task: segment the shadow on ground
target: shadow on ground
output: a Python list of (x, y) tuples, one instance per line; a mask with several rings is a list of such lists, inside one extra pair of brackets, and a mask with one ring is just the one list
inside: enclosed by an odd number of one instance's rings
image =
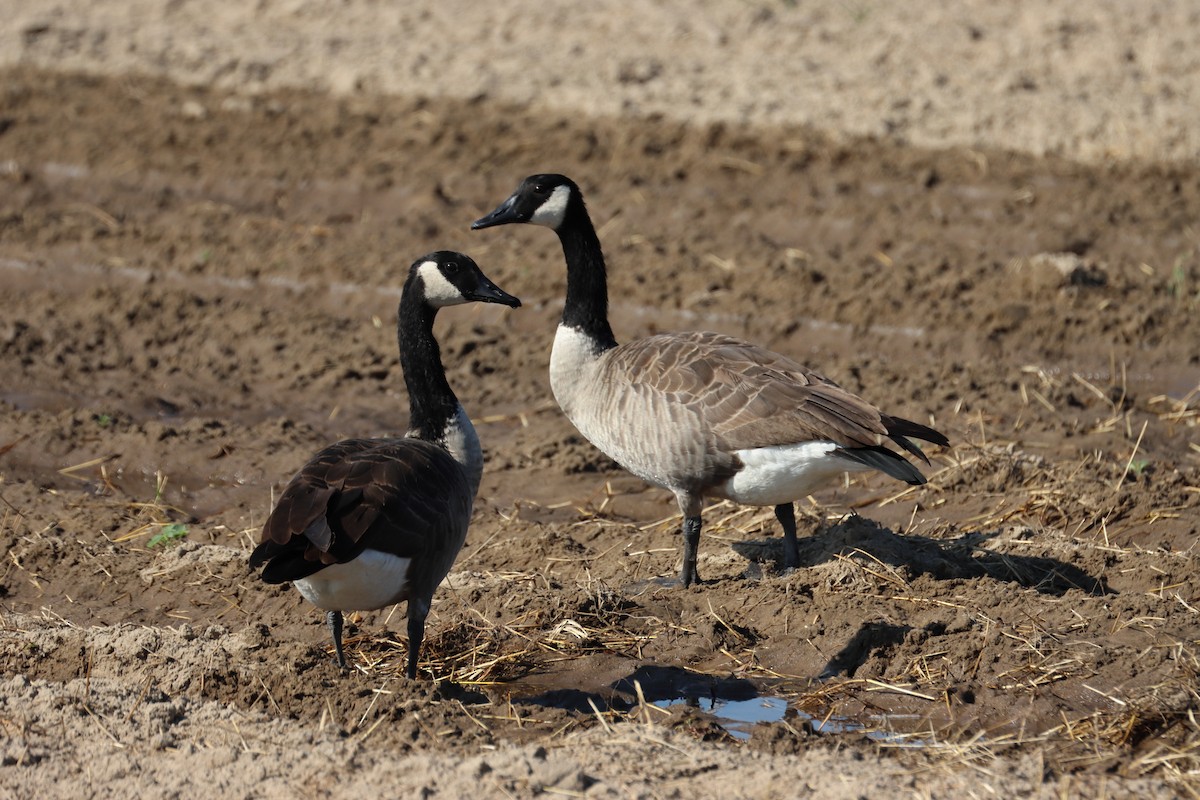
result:
[[(1002, 530), (965, 533), (955, 539), (938, 539), (912, 534), (898, 534), (864, 517), (854, 515), (834, 525), (821, 528), (813, 535), (799, 539), (800, 569), (813, 568), (840, 558), (855, 558), (855, 553), (899, 570), (899, 577), (907, 581), (922, 575), (944, 580), (986, 577), (1034, 589), (1040, 593), (1058, 596), (1074, 589), (1095, 597), (1115, 593), (1102, 578), (1091, 575), (1075, 565), (1047, 556), (1028, 556), (997, 552), (986, 546), (988, 542), (1008, 532)], [(783, 564), (782, 538), (733, 542), (734, 551), (753, 561), (773, 561)]]

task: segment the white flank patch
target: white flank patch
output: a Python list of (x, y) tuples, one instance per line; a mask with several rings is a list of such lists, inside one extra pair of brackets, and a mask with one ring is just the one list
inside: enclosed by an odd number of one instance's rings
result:
[(537, 208), (530, 218), (530, 223), (542, 225), (556, 230), (563, 222), (571, 193), (570, 188), (564, 184), (555, 188), (550, 197)]
[(293, 583), (305, 599), (321, 609), (333, 611), (375, 610), (397, 602), (407, 586), (407, 574), (411, 560), (374, 550), (367, 549), (352, 561), (328, 566), (308, 577)]
[(425, 261), (418, 268), (418, 273), (422, 280), (426, 301), (433, 307), (442, 307), (465, 303), (465, 299), (457, 287), (450, 283), (442, 273), (436, 261)]
[(860, 471), (870, 469), (851, 460), (831, 455), (838, 446), (831, 441), (814, 441), (803, 443), (736, 451), (745, 467), (719, 489), (721, 496), (748, 505), (775, 505), (800, 499), (836, 479), (847, 471)]

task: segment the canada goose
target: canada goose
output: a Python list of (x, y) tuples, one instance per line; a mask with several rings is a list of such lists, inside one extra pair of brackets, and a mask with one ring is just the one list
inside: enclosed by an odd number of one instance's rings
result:
[(291, 479), (263, 528), (261, 542), (249, 557), (252, 570), (265, 564), (261, 578), (270, 585), (291, 581), (305, 599), (326, 611), (339, 667), (346, 667), (341, 638), (344, 611), (378, 609), (406, 600), (408, 604), (407, 677), (415, 679), (418, 654), (434, 590), (447, 574), (465, 540), (473, 503), (482, 475), (483, 456), (476, 432), (448, 383), (433, 330), (434, 317), (441, 307), (476, 301), (519, 307), (521, 301), (501, 290), (481, 272), (471, 257), (441, 250), (422, 257), (411, 266), (399, 306), (397, 328), (401, 365), (410, 400), (410, 427), (403, 438), (347, 439), (321, 450)]
[(551, 353), (550, 381), (557, 402), (584, 437), (634, 475), (674, 493), (683, 516), (684, 551), (681, 580), (685, 587), (698, 580), (696, 561), (704, 496), (723, 498), (750, 505), (772, 505), (784, 531), (785, 567), (799, 566), (793, 503), (847, 471), (874, 469), (911, 484), (926, 483), (922, 475), (908, 460), (883, 446), (885, 438), (928, 463), (928, 459), (908, 437), (948, 446), (946, 436), (924, 425), (887, 415), (824, 377), (783, 356), (728, 336), (708, 332), (665, 333), (618, 346), (608, 321), (605, 260), (578, 185), (561, 174), (529, 176), (504, 203), (471, 225), (474, 230), (510, 223), (532, 223), (553, 229), (560, 239), (567, 266), (566, 301)]

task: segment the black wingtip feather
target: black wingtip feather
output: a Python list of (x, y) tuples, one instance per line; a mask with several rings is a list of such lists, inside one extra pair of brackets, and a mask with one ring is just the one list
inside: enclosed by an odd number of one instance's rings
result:
[(949, 446), (949, 441), (945, 435), (936, 430), (924, 425), (906, 419), (894, 417), (885, 417), (884, 423), (889, 436), (911, 437), (932, 443), (941, 446)]
[(930, 461), (920, 448), (907, 438), (910, 437), (945, 447), (949, 447), (949, 441), (947, 437), (938, 431), (927, 426), (903, 418), (885, 417), (883, 421), (888, 435), (894, 442), (908, 452), (922, 459), (927, 465)]
[(919, 458), (927, 465), (931, 463), (929, 459), (919, 446), (918, 446), (905, 437), (892, 434), (889, 438), (909, 453)]

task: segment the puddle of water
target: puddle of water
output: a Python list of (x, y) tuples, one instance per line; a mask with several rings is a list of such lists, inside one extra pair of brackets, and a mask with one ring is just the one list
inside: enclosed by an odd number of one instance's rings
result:
[[(781, 697), (763, 696), (739, 700), (723, 699), (719, 697), (680, 696), (676, 698), (654, 701), (654, 705), (664, 709), (681, 703), (696, 708), (713, 716), (724, 729), (737, 739), (748, 741), (756, 724), (782, 721), (788, 709), (788, 701)], [(797, 710), (794, 717), (797, 721), (808, 726), (814, 733), (823, 735), (860, 734), (873, 741), (902, 747), (922, 747), (928, 745), (928, 741), (892, 727), (904, 728), (903, 721), (917, 721), (917, 715), (872, 715), (872, 727), (849, 717), (834, 715), (817, 717)]]
[(750, 738), (753, 726), (759, 723), (777, 722), (783, 719), (788, 705), (784, 698), (764, 696), (745, 700), (726, 700), (715, 697), (682, 697), (669, 700), (654, 701), (654, 705), (664, 709), (680, 703), (692, 706), (712, 715), (726, 731), (736, 738), (744, 741)]
[(737, 740), (749, 741), (756, 725), (786, 721), (797, 729), (802, 726), (817, 735), (861, 735), (872, 741), (894, 747), (918, 748), (930, 746), (936, 739), (927, 715), (907, 713), (869, 713), (862, 716), (814, 715), (789, 706), (788, 698), (770, 692), (787, 692), (781, 685), (763, 686), (742, 678), (721, 678), (674, 667), (643, 665), (633, 673), (604, 686), (589, 690), (577, 687), (547, 689), (526, 684), (514, 694), (514, 702), (563, 709), (586, 715), (597, 710), (630, 713), (636, 706), (638, 696), (662, 710), (682, 706), (705, 713)]
[(682, 705), (710, 714), (731, 736), (743, 741), (749, 740), (756, 724), (781, 722), (786, 718), (794, 725), (806, 727), (814, 733), (822, 735), (857, 734), (875, 742), (901, 747), (927, 747), (931, 740), (926, 717), (916, 714), (871, 714), (866, 717), (851, 717), (840, 715), (813, 715), (797, 709), (789, 710), (789, 701), (784, 697), (761, 692), (760, 687), (747, 680), (731, 678), (718, 679), (677, 669), (644, 668), (639, 675), (618, 683), (614, 688), (627, 689), (636, 682), (647, 700), (657, 707), (665, 709)]

